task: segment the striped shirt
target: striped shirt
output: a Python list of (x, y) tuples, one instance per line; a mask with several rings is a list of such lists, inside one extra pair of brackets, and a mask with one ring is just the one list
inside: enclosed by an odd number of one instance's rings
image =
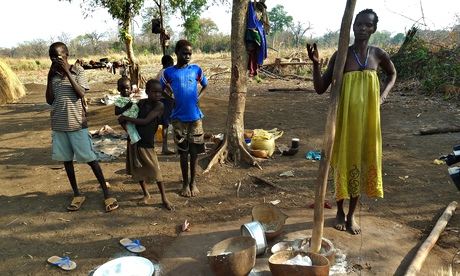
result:
[[(57, 73), (52, 78), (51, 82), (52, 88), (52, 92), (54, 96), (54, 100), (52, 104), (51, 117), (51, 128), (55, 131), (76, 131), (87, 127), (86, 116), (82, 101), (77, 95), (68, 78)], [(88, 83), (84, 71), (83, 67), (72, 65), (70, 71), (76, 82), (85, 89), (85, 91), (89, 89)]]

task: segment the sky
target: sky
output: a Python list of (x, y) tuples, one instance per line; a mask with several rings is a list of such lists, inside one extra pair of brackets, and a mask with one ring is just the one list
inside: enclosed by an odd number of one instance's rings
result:
[[(60, 35), (65, 34), (72, 38), (78, 35), (92, 32), (117, 34), (117, 22), (103, 9), (98, 10), (89, 17), (85, 18), (80, 7), (81, 0), (74, 0), (70, 3), (66, 1), (50, 0), (17, 0), (7, 1), (3, 0), (1, 4), (2, 14), (0, 21), (2, 28), (0, 39), (0, 48), (8, 48), (16, 46), (22, 42), (43, 39), (47, 41), (58, 40)], [(389, 31), (393, 34), (404, 32), (414, 24), (414, 22), (422, 18), (422, 5), (426, 26), (430, 29), (441, 29), (454, 25), (456, 16), (460, 16), (460, 0), (358, 0), (355, 10), (355, 14), (364, 8), (371, 8), (376, 11), (380, 20), (377, 29)], [(334, 31), (339, 29), (346, 1), (342, 0), (265, 0), (269, 10), (278, 4), (283, 5), (288, 14), (292, 16), (295, 22), (299, 21), (306, 25), (311, 24), (312, 29), (305, 35), (315, 37), (323, 34), (328, 31)], [(217, 24), (220, 32), (230, 33), (231, 15), (228, 7), (212, 6), (200, 16), (210, 18)], [(174, 15), (169, 25), (178, 33), (180, 32), (180, 19)], [(152, 0), (145, 0), (146, 5), (153, 5)], [(141, 20), (137, 19), (138, 24), (141, 24)]]

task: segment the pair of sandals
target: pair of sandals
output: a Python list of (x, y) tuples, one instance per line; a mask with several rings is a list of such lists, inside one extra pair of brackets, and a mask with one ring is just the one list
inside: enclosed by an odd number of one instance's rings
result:
[[(77, 196), (73, 198), (70, 204), (67, 208), (67, 210), (72, 211), (77, 211), (80, 209), (86, 198), (83, 196)], [(105, 210), (106, 212), (110, 212), (119, 208), (119, 205), (116, 199), (114, 198), (108, 198), (104, 200)]]
[[(63, 257), (55, 256), (50, 257), (46, 260), (49, 264), (60, 268), (63, 270), (67, 271), (74, 270), (77, 266), (78, 265), (67, 256)], [(146, 248), (142, 245), (141, 244), (139, 240), (132, 240), (128, 238), (123, 238), (125, 239), (120, 240), (120, 244), (124, 246), (127, 250), (133, 253), (140, 253), (146, 250)]]

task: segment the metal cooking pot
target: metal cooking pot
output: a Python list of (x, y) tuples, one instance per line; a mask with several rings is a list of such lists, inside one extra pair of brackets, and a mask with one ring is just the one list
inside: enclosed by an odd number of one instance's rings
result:
[(257, 255), (264, 254), (267, 247), (267, 243), (266, 238), (262, 224), (258, 221), (252, 221), (241, 226), (241, 235), (244, 236), (249, 236), (255, 239), (256, 243), (256, 251)]

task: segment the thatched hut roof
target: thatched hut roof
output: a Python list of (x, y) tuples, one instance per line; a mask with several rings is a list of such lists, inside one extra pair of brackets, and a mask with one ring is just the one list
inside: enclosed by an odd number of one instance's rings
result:
[(26, 95), (26, 91), (24, 86), (16, 75), (7, 64), (0, 60), (0, 104), (16, 102), (18, 100), (22, 97)]

